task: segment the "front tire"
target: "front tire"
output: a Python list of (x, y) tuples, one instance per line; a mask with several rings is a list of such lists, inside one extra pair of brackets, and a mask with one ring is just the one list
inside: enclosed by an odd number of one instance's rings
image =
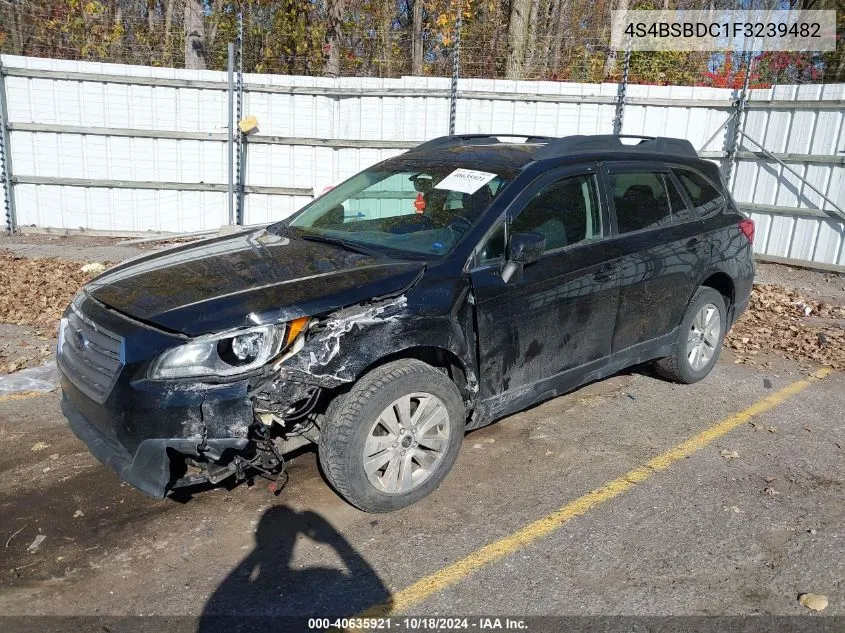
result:
[(413, 504), (435, 490), (454, 464), (463, 438), (466, 414), (461, 396), (452, 380), (444, 373), (419, 360), (405, 359), (386, 364), (367, 374), (356, 383), (348, 394), (342, 396), (329, 407), (321, 434), (319, 456), (324, 473), (338, 493), (353, 505), (367, 512), (387, 512)]
[(726, 331), (726, 310), (724, 298), (718, 291), (709, 287), (700, 287), (689, 303), (680, 324), (673, 354), (657, 361), (655, 365), (657, 370), (662, 376), (679, 383), (690, 384), (701, 380), (708, 375), (718, 360)]

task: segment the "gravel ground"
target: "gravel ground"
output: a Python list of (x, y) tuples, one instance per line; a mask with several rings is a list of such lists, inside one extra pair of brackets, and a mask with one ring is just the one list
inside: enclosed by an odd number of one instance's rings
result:
[(802, 268), (770, 263), (758, 263), (755, 279), (755, 283), (762, 284), (776, 284), (802, 291), (815, 300), (825, 300), (845, 306), (845, 274), (820, 272)]
[[(711, 377), (694, 386), (673, 385), (639, 367), (533, 408), (467, 436), (455, 470), (436, 493), (411, 508), (388, 515), (365, 515), (341, 501), (322, 480), (314, 451), (305, 451), (290, 464), (291, 483), (276, 497), (261, 485), (198, 491), (193, 498), (156, 501), (120, 483), (114, 473), (97, 463), (69, 430), (59, 410), (58, 393), (0, 401), (0, 614), (28, 616), (23, 622), (38, 628), (37, 614), (205, 616), (189, 622), (190, 630), (215, 631), (210, 614), (267, 615), (351, 615), (374, 603), (389, 602), (395, 592), (594, 489), (805, 375), (815, 365), (757, 350), (753, 364), (727, 347)], [(836, 373), (621, 496), (579, 517), (556, 532), (484, 568), (412, 607), (413, 614), (650, 614), (654, 615), (773, 614), (813, 617), (796, 599), (804, 591), (828, 596), (826, 614), (845, 616), (843, 532), (845, 374)], [(42, 237), (0, 241), (0, 252), (31, 247), (30, 255), (75, 259), (75, 263), (105, 260), (112, 243)], [(827, 302), (837, 299), (842, 277), (760, 264), (758, 279), (799, 288), (802, 296)], [(45, 345), (55, 345), (44, 325), (0, 325), (4, 357), (31, 344), (35, 361), (43, 362)], [(122, 630), (106, 624), (96, 630)]]
[(0, 249), (26, 258), (58, 258), (80, 262), (117, 262), (139, 256), (162, 247), (160, 243), (130, 246), (121, 246), (120, 243), (127, 240), (103, 237), (40, 235), (20, 235), (0, 237)]
[[(291, 462), (289, 485), (276, 497), (263, 484), (199, 491), (190, 499), (156, 501), (120, 483), (112, 471), (98, 464), (68, 429), (59, 412), (57, 394), (0, 403), (0, 613), (8, 615), (140, 615), (194, 616), (189, 630), (218, 631), (211, 616), (351, 615), (375, 603), (389, 602), (393, 593), (546, 515), (804, 376), (797, 364), (772, 357), (769, 367), (735, 364), (727, 352), (710, 377), (694, 386), (674, 385), (641, 371), (628, 372), (528, 410), (467, 436), (454, 471), (435, 494), (408, 509), (385, 515), (365, 515), (341, 501), (321, 478), (315, 453), (306, 451)], [(770, 614), (813, 617), (796, 597), (808, 591), (830, 599), (824, 615), (845, 615), (842, 571), (845, 567), (843, 416), (844, 374), (836, 373), (624, 493), (598, 506), (545, 537), (467, 576), (409, 608), (411, 613), (431, 615), (657, 615)], [(89, 630), (136, 630), (129, 626), (96, 626)], [(306, 630), (288, 625), (279, 619), (274, 630)]]

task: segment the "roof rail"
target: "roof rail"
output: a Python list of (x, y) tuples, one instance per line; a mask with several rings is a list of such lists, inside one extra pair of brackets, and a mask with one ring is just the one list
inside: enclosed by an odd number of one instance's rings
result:
[(443, 148), (453, 146), (461, 146), (487, 144), (495, 144), (501, 142), (498, 138), (525, 138), (525, 143), (549, 143), (558, 139), (555, 137), (506, 133), (508, 134), (462, 134), (438, 137), (425, 142), (411, 149), (411, 152), (424, 151), (436, 148)]
[[(634, 135), (575, 135), (551, 140), (534, 154), (537, 160), (546, 159), (579, 152), (589, 152), (593, 151), (637, 153), (644, 152), (698, 158), (698, 154), (692, 144), (688, 140), (666, 137), (653, 137)], [(622, 143), (621, 138), (637, 138), (642, 139), (639, 143), (631, 145)]]

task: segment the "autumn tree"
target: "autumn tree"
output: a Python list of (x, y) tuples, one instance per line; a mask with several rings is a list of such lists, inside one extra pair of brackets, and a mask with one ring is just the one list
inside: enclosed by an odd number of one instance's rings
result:
[(185, 68), (202, 70), (206, 69), (205, 57), (206, 53), (205, 30), (203, 5), (201, 0), (184, 0), (184, 28), (185, 32), (184, 43), (184, 60)]
[[(582, 82), (619, 81), (622, 73), (620, 51), (610, 50), (609, 17), (613, 9), (732, 8), (736, 0), (322, 0), (44, 0), (0, 0), (0, 53), (189, 68), (226, 69), (228, 43), (236, 40), (238, 12), (243, 13), (243, 68), (248, 72), (342, 76), (450, 75), (457, 14), (462, 13), (461, 74), (466, 77), (500, 77)], [(835, 51), (823, 53), (768, 53), (756, 56), (761, 84), (845, 81), (845, 12), (842, 0), (782, 0), (792, 8), (837, 9), (839, 45)], [(738, 68), (732, 57), (728, 69), (723, 53), (632, 52), (628, 80), (639, 83), (687, 85), (733, 85)]]
[(423, 30), (423, 0), (409, 0), (412, 7), (412, 36), (411, 59), (411, 74), (419, 76), (423, 74), (423, 59), (424, 53)]
[(505, 76), (509, 79), (519, 79), (523, 77), (524, 71), (526, 49), (528, 41), (528, 31), (529, 17), (531, 10), (532, 0), (511, 0), (510, 16), (508, 26), (508, 56)]
[(327, 0), (326, 5), (326, 30), (324, 46), (325, 62), (323, 70), (323, 75), (331, 77), (337, 77), (340, 73), (340, 43), (342, 35), (343, 14), (344, 4), (343, 0)]

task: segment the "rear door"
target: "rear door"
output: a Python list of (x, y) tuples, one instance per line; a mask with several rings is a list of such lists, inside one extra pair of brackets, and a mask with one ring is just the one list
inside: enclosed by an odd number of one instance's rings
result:
[[(476, 300), (481, 389), (481, 398), (489, 398), (547, 380), (551, 384), (564, 373), (609, 355), (617, 302), (618, 287), (615, 274), (615, 251), (604, 238), (609, 218), (597, 166), (559, 169), (545, 174), (527, 188), (512, 204), (507, 215), (481, 244), (471, 274)], [(540, 260), (525, 266), (521, 274), (506, 283), (500, 274), (505, 260), (507, 236), (515, 232), (539, 232), (546, 237), (546, 250)]]
[[(722, 229), (726, 224), (724, 217), (728, 204), (727, 198), (722, 191), (702, 174), (693, 168), (684, 166), (672, 166), (672, 172), (692, 206), (697, 217), (702, 223), (702, 238), (708, 241), (707, 249), (711, 259), (714, 251), (718, 253), (727, 252), (733, 254), (734, 250), (724, 243), (726, 238)], [(731, 230), (727, 239), (735, 237), (737, 231)], [(732, 229), (737, 225), (733, 218), (729, 225)]]
[(612, 347), (614, 353), (670, 334), (678, 324), (685, 308), (703, 274), (708, 252), (702, 236), (702, 223), (688, 206), (677, 182), (667, 166), (654, 163), (620, 163), (606, 164), (608, 193), (613, 213), (614, 242), (620, 251), (619, 272), (620, 296)]

